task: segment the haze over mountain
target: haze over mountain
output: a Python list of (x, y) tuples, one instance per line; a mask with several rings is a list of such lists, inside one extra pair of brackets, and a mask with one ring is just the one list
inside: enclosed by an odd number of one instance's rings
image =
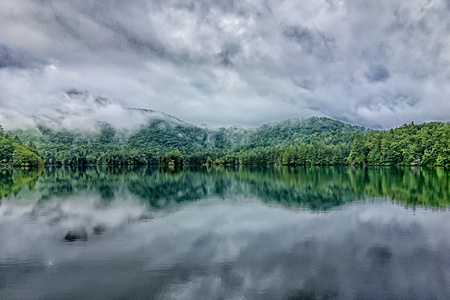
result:
[[(37, 114), (30, 117), (27, 123), (15, 123), (16, 118), (7, 119), (5, 131), (0, 133), (4, 138), (4, 145), (0, 143), (0, 150), (4, 155), (3, 165), (16, 164), (14, 142), (18, 145), (26, 145), (27, 150), (42, 156), (48, 164), (159, 164), (161, 156), (172, 151), (180, 151), (182, 155), (187, 155), (190, 164), (205, 164), (208, 157), (216, 157), (241, 151), (266, 148), (273, 152), (282, 147), (301, 144), (310, 145), (324, 140), (329, 145), (351, 142), (358, 133), (369, 133), (368, 129), (324, 117), (296, 118), (267, 123), (253, 128), (232, 127), (210, 128), (191, 124), (171, 115), (148, 109), (122, 107), (111, 100), (88, 92), (71, 89), (58, 95), (59, 102), (55, 102), (55, 107), (49, 108), (46, 114)], [(233, 158), (233, 163), (238, 162)]]
[(41, 127), (57, 131), (70, 131), (82, 133), (98, 133), (101, 128), (101, 124), (108, 123), (116, 129), (125, 133), (138, 131), (142, 126), (146, 126), (149, 120), (166, 120), (172, 123), (182, 123), (187, 124), (181, 120), (161, 112), (148, 109), (123, 107), (115, 101), (88, 91), (83, 91), (75, 89), (70, 89), (65, 92), (55, 95), (55, 100), (53, 106), (31, 111), (28, 116), (18, 116), (14, 114), (4, 114), (4, 121), (3, 125), (9, 130), (16, 129), (34, 129)]
[[(13, 130), (0, 128), (0, 166), (17, 166), (51, 164), (86, 165), (97, 164), (118, 165), (129, 164), (159, 164), (166, 165), (174, 161), (180, 164), (186, 163), (191, 165), (220, 164), (234, 165), (238, 164), (265, 165), (275, 164), (296, 165), (450, 165), (450, 123), (434, 122), (416, 125), (412, 122), (401, 127), (385, 131), (373, 130), (324, 117), (294, 118), (268, 123), (252, 128), (232, 127), (215, 129), (194, 125), (172, 116), (149, 109), (125, 108), (104, 97), (88, 92), (71, 89), (58, 95), (59, 102), (46, 113), (30, 116), (28, 124), (16, 124), (19, 129)], [(13, 123), (16, 118), (9, 118)]]
[[(92, 120), (114, 123), (132, 129), (143, 120), (135, 112), (123, 111), (123, 107), (146, 108), (167, 113), (197, 125), (204, 123), (216, 127), (237, 124), (247, 127), (289, 118), (305, 118), (318, 115), (374, 128), (389, 128), (413, 121), (417, 123), (434, 120), (448, 121), (450, 86), (450, 2), (445, 0), (413, 1), (386, 0), (376, 1), (331, 0), (283, 1), (178, 1), (135, 0), (125, 1), (16, 0), (0, 2), (0, 122), (5, 128), (34, 126), (38, 122), (47, 122), (47, 126), (80, 127), (96, 128)], [(86, 107), (63, 93), (73, 88), (114, 100), (107, 106), (96, 104)]]

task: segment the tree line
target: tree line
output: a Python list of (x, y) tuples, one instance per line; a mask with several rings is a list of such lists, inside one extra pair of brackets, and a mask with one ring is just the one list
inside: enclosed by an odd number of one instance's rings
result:
[[(410, 123), (390, 130), (371, 130), (338, 122), (327, 118), (312, 118), (307, 122), (284, 122), (274, 125), (263, 125), (255, 131), (229, 131), (223, 129), (209, 135), (203, 129), (190, 126), (175, 125), (162, 122), (152, 123), (133, 135), (126, 137), (108, 124), (104, 124), (100, 132), (89, 136), (66, 131), (57, 132), (44, 128), (40, 128), (40, 134), (25, 132), (18, 132), (16, 137), (2, 133), (0, 153), (3, 164), (20, 165), (34, 165), (42, 163), (37, 154), (44, 158), (46, 164), (76, 165), (154, 165), (158, 164), (219, 165), (355, 165), (363, 166), (376, 165), (382, 166), (405, 165), (432, 165), (443, 166), (450, 165), (450, 124), (439, 122), (419, 124)], [(15, 151), (11, 150), (14, 143)]]

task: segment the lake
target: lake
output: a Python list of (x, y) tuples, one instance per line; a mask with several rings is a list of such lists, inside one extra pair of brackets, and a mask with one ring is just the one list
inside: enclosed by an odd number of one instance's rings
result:
[(0, 299), (448, 299), (450, 292), (450, 214), (447, 208), (450, 203), (450, 170), (442, 168), (381, 167), (363, 168), (341, 167), (186, 167), (179, 169), (152, 167), (52, 167), (45, 169), (0, 169)]

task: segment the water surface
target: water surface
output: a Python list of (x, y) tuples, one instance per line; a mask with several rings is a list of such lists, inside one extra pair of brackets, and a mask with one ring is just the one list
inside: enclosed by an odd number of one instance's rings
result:
[(450, 292), (450, 215), (446, 208), (450, 202), (449, 171), (442, 168), (250, 167), (185, 168), (178, 170), (149, 167), (82, 167), (76, 168), (51, 168), (42, 170), (0, 169), (0, 299), (447, 299)]

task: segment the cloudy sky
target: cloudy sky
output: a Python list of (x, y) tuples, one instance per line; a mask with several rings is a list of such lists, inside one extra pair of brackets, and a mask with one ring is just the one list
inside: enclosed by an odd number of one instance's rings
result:
[[(255, 126), (267, 122), (293, 117), (326, 116), (353, 123), (378, 128), (388, 128), (412, 121), (421, 122), (434, 120), (449, 121), (450, 117), (450, 0), (370, 0), (366, 1), (314, 0), (260, 1), (152, 0), (54, 0), (0, 0), (0, 123), (27, 118), (37, 114), (48, 114), (66, 100), (60, 93), (73, 88), (106, 97), (116, 105), (147, 108), (162, 111), (194, 124)], [(74, 114), (79, 107), (73, 106)]]

